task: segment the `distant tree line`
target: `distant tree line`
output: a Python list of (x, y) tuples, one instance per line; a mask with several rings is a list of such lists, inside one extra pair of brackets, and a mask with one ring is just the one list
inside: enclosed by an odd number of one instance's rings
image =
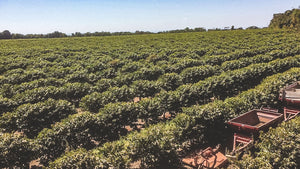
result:
[(53, 38), (72, 37), (79, 37), (98, 36), (111, 36), (124, 35), (143, 34), (154, 34), (151, 32), (142, 31), (128, 32), (112, 32), (114, 33), (108, 32), (95, 32), (93, 33), (89, 32), (83, 33), (77, 32), (73, 33), (70, 35), (57, 31), (53, 32), (54, 33), (42, 34), (26, 34), (26, 35), (18, 33), (11, 33), (10, 31), (6, 30), (2, 31), (4, 32), (0, 32), (0, 39), (22, 39), (41, 38)]
[(12, 35), (11, 34), (8, 30), (6, 30), (1, 33), (0, 34), (0, 39), (12, 39)]
[(96, 32), (92, 33), (90, 32), (84, 33), (76, 32), (71, 34), (71, 37), (81, 37), (96, 36), (113, 36), (126, 35), (141, 34), (153, 34), (153, 32), (146, 31), (142, 31), (128, 32), (107, 32), (101, 31), (103, 32)]
[(205, 32), (206, 30), (206, 29), (201, 27), (192, 29), (188, 27), (184, 28), (186, 29), (181, 29), (173, 30), (158, 32), (159, 33), (177, 33), (192, 32)]
[(56, 31), (52, 33), (44, 34), (27, 34), (25, 35), (17, 33), (12, 33), (9, 31), (7, 30), (2, 31), (4, 32), (0, 32), (0, 39), (22, 39), (39, 38), (57, 38), (66, 37), (68, 36), (64, 33)]
[[(88, 32), (84, 33), (78, 32), (73, 33), (70, 35), (65, 34), (67, 33), (61, 33), (63, 32), (56, 31), (52, 33), (44, 34), (26, 34), (26, 35), (18, 33), (12, 33), (8, 30), (4, 30), (3, 32), (0, 32), (0, 39), (22, 39), (41, 38), (53, 38), (72, 37), (80, 37), (99, 36), (111, 36), (128, 35), (132, 35), (151, 34), (156, 34), (153, 32), (145, 31), (125, 32), (103, 32), (105, 31), (99, 32), (93, 32), (95, 33)], [(157, 34), (168, 33), (176, 33), (195, 32), (215, 31), (232, 30), (236, 30), (233, 25), (230, 30), (229, 26), (224, 28), (224, 29), (219, 28), (211, 29), (206, 29), (202, 27), (194, 28), (194, 29), (187, 27), (185, 29), (181, 29), (165, 31), (157, 32)], [(258, 27), (253, 26), (246, 29), (253, 29), (254, 27), (258, 29)], [(244, 29), (242, 28), (236, 28), (239, 29)]]

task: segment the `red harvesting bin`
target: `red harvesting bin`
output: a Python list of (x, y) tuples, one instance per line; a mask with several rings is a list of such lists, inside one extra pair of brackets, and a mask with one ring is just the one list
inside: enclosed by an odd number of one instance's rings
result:
[(266, 130), (270, 127), (276, 125), (282, 121), (283, 119), (283, 115), (279, 113), (277, 113), (273, 111), (265, 110), (254, 109), (250, 111), (230, 120), (230, 121), (226, 122), (237, 132), (240, 133), (253, 134), (257, 134), (261, 130)]
[(299, 114), (300, 114), (300, 81), (296, 82), (294, 82), (294, 83), (281, 89), (280, 91), (279, 100), (281, 100), (284, 104), (285, 102), (284, 113), (284, 120), (287, 121), (295, 117)]
[(296, 82), (282, 89), (281, 88), (279, 99), (280, 100), (284, 102), (288, 105), (295, 106), (300, 106), (300, 81), (299, 81), (297, 82)]
[(241, 115), (235, 118), (234, 118), (227, 122), (235, 131), (233, 143), (233, 149), (232, 153), (235, 153), (243, 150), (247, 148), (252, 147), (254, 141), (252, 136), (256, 137), (257, 136), (258, 136), (260, 130), (264, 131), (268, 130), (269, 127), (275, 126), (282, 121), (283, 121), (283, 114), (278, 113), (278, 110), (274, 109), (254, 109)]

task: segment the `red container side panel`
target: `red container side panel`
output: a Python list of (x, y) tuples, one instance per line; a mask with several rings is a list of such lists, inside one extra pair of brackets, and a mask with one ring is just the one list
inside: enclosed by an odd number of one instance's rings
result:
[(260, 110), (254, 109), (235, 118), (227, 122), (235, 131), (245, 133), (250, 133), (254, 134), (259, 132), (261, 130), (265, 130), (272, 126), (277, 124), (283, 120), (283, 115), (279, 113), (269, 112), (264, 110)]
[(282, 89), (281, 88), (279, 99), (280, 100), (288, 105), (293, 106), (300, 106), (300, 81), (298, 81)]

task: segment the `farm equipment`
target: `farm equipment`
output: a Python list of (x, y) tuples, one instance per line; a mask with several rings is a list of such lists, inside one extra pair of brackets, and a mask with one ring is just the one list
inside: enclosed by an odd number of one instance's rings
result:
[(286, 103), (286, 105), (296, 106), (300, 106), (300, 81), (299, 81), (287, 86), (280, 90), (279, 100)]
[(214, 149), (213, 149), (210, 147), (209, 147), (202, 151), (197, 152), (193, 154), (189, 157), (182, 159), (182, 162), (191, 167), (196, 168), (219, 168), (224, 167), (227, 163), (228, 161), (226, 157), (219, 151), (220, 147), (220, 145), (219, 145)]
[(240, 152), (252, 146), (254, 141), (258, 136), (260, 131), (267, 131), (269, 127), (274, 127), (283, 121), (287, 121), (291, 119), (300, 114), (300, 81), (291, 84), (281, 89), (279, 93), (279, 100), (283, 103), (284, 107), (283, 109), (283, 113), (278, 113), (278, 109), (264, 108), (259, 109), (261, 110), (255, 109), (250, 111), (228, 121), (227, 124), (232, 127), (235, 132), (234, 135), (232, 155), (237, 152)]
[(209, 147), (202, 151), (200, 151), (182, 159), (182, 162), (194, 168), (218, 168), (226, 165), (228, 161), (227, 157), (233, 157), (232, 155), (242, 152), (247, 149), (251, 148), (254, 144), (254, 142), (258, 137), (260, 131), (267, 131), (271, 127), (275, 127), (283, 121), (287, 121), (297, 116), (300, 112), (300, 81), (298, 81), (281, 89), (280, 92), (279, 99), (283, 104), (283, 112), (279, 113), (277, 109), (266, 108), (256, 109), (251, 110), (239, 116), (228, 121), (227, 124), (232, 128), (234, 132), (233, 143), (233, 148), (230, 156), (228, 153), (225, 157), (219, 150), (219, 145), (214, 149)]
[(284, 104), (283, 113), (278, 113), (278, 109), (264, 108), (259, 110), (255, 109), (243, 114), (238, 117), (234, 118), (226, 123), (233, 128), (235, 132), (234, 135), (233, 145), (233, 149), (232, 154), (243, 151), (247, 148), (250, 148), (253, 144), (254, 140), (258, 137), (259, 131), (266, 131), (270, 127), (274, 127), (278, 124), (283, 121), (287, 121), (291, 119), (300, 114), (300, 81), (291, 84), (281, 89), (279, 95), (279, 100)]
[(234, 135), (233, 148), (233, 152), (238, 152), (244, 149), (253, 145), (254, 140), (258, 135), (260, 130), (261, 131), (265, 131), (270, 127), (275, 126), (283, 120), (283, 115), (279, 113), (278, 112), (277, 110), (273, 109), (254, 109), (228, 121), (227, 124), (235, 131)]
[(283, 102), (285, 106), (284, 107), (284, 120), (286, 121), (291, 119), (298, 115), (300, 112), (300, 81), (299, 81), (287, 86), (280, 90), (279, 100)]
[[(235, 132), (234, 134), (232, 154), (234, 154), (242, 151), (253, 146), (254, 141), (258, 136), (260, 131), (266, 131), (270, 127), (274, 127), (283, 120), (283, 114), (278, 113), (278, 110), (274, 109), (266, 108), (258, 109), (251, 110), (239, 116), (228, 121), (227, 123)], [(182, 159), (182, 162), (186, 164), (195, 168), (214, 168), (221, 167), (227, 164), (228, 160), (226, 156), (219, 152), (219, 146), (216, 147), (218, 148), (214, 149), (210, 147), (202, 151), (193, 154), (189, 157)]]
[(299, 109), (292, 107), (284, 107), (284, 120), (287, 121), (295, 117), (300, 113)]

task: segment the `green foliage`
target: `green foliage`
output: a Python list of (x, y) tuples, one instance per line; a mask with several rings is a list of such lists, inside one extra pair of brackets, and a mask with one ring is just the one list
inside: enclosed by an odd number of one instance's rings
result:
[(110, 88), (111, 87), (116, 85), (114, 81), (112, 79), (108, 79), (102, 78), (104, 79), (101, 79), (95, 83), (95, 87), (98, 92), (103, 92)]
[(300, 56), (299, 55), (295, 57), (291, 57), (283, 59), (278, 59), (268, 63), (264, 63), (254, 64), (247, 67), (231, 71), (228, 71), (216, 76), (212, 76), (204, 80), (191, 85), (189, 84), (180, 86), (177, 90), (180, 94), (180, 100), (181, 106), (188, 106), (192, 104), (199, 103), (204, 103), (208, 102), (211, 97), (219, 97), (223, 99), (238, 92), (256, 85), (258, 83), (264, 78), (269, 75), (287, 70), (294, 66), (299, 66), (300, 64), (299, 60)]
[(30, 90), (41, 87), (52, 86), (50, 85), (57, 87), (61, 86), (65, 83), (64, 80), (60, 79), (52, 78), (47, 78), (45, 79), (41, 78), (43, 79), (38, 79), (33, 81), (27, 82), (22, 83), (18, 85), (4, 84), (2, 85), (1, 89), (1, 93), (2, 93), (4, 97), (6, 97), (10, 98), (19, 93), (25, 92), (26, 90)]
[[(226, 138), (227, 132), (223, 122), (251, 108), (269, 104), (277, 106), (276, 101), (279, 87), (298, 78), (298, 69), (274, 77), (275, 81), (268, 79), (263, 81), (268, 76), (299, 66), (299, 35), (293, 31), (260, 29), (262, 30), (243, 30), (194, 33), (142, 35), (136, 36), (71, 38), (0, 41), (0, 123), (3, 131), (22, 131), (38, 145), (39, 152), (36, 157), (41, 159), (44, 164), (56, 159), (52, 166), (59, 168), (88, 168), (101, 167), (129, 168), (132, 162), (141, 160), (144, 168), (164, 168), (168, 166), (178, 167), (178, 147), (188, 151), (188, 143), (204, 143), (218, 141)], [(247, 92), (242, 92), (258, 85), (262, 80), (263, 85)], [(171, 118), (161, 118), (165, 112), (171, 113)], [(77, 108), (79, 114), (67, 116), (75, 112), (73, 105)], [(141, 97), (140, 102), (132, 102), (135, 97)], [(128, 125), (134, 130), (128, 136)], [(66, 152), (67, 156), (57, 157)], [(79, 151), (70, 151), (79, 147)], [(93, 113), (86, 112), (82, 113), (84, 109)], [(146, 129), (139, 129), (142, 125)]]
[(62, 99), (65, 99), (77, 104), (79, 103), (80, 99), (86, 95), (91, 93), (93, 90), (91, 85), (87, 83), (81, 83), (75, 82), (77, 83), (68, 83), (64, 84), (61, 88), (59, 88), (61, 92), (63, 95)]
[(199, 81), (199, 80), (203, 80), (205, 78), (210, 76), (214, 74), (217, 68), (209, 65), (204, 65), (206, 66), (193, 67), (185, 69), (180, 73), (181, 78), (182, 76), (182, 81), (185, 83), (195, 83)]
[(284, 13), (276, 14), (274, 14), (273, 18), (270, 23), (269, 26), (269, 28), (290, 28), (299, 30), (300, 28), (300, 9), (294, 9), (292, 10), (288, 10)]
[(152, 66), (148, 68), (145, 68), (147, 67), (142, 68), (138, 71), (135, 74), (135, 79), (152, 80), (157, 80), (159, 76), (163, 74), (164, 73), (162, 69), (160, 67), (156, 66)]
[(14, 107), (18, 104), (12, 100), (8, 98), (6, 98), (1, 95), (0, 96), (0, 115), (1, 115), (6, 112), (11, 111), (13, 108)]
[(147, 122), (147, 124), (151, 123), (155, 123), (159, 121), (158, 118), (161, 114), (163, 110), (160, 109), (160, 100), (158, 98), (155, 98), (151, 99), (144, 99), (137, 103), (143, 107), (144, 111), (140, 112), (138, 118), (142, 119)]
[(129, 166), (130, 162), (133, 162), (137, 160), (142, 160), (142, 166), (151, 168), (152, 167), (173, 166), (177, 164), (178, 157), (175, 151), (180, 147), (184, 149), (189, 148), (184, 146), (184, 143), (189, 140), (197, 139), (198, 143), (206, 143), (209, 141), (214, 142), (228, 137), (224, 131), (226, 131), (224, 123), (231, 118), (243, 113), (252, 108), (267, 105), (274, 104), (278, 97), (278, 92), (280, 88), (286, 84), (300, 78), (300, 73), (299, 68), (295, 69), (292, 69), (286, 72), (268, 77), (259, 85), (253, 89), (243, 92), (235, 97), (229, 98), (224, 101), (219, 101), (201, 106), (194, 106), (183, 110), (184, 114), (179, 115), (168, 123), (151, 126), (139, 132), (135, 132), (117, 141), (107, 143), (102, 146), (91, 151), (103, 160), (108, 161), (115, 167), (125, 166)]
[(139, 137), (135, 137), (129, 136), (130, 140), (126, 140), (132, 143), (126, 148), (136, 153), (131, 156), (133, 161), (141, 159), (141, 168), (158, 168), (171, 167), (175, 167), (179, 165), (179, 159), (177, 155), (175, 147), (171, 147), (174, 142), (174, 137), (172, 137), (172, 133), (168, 133), (172, 130), (172, 126), (166, 126), (163, 129), (161, 125), (155, 125), (157, 126), (152, 126), (147, 129), (149, 130), (143, 130), (139, 135)]
[(235, 163), (241, 168), (249, 168), (253, 169), (264, 168), (299, 168), (300, 164), (300, 118), (298, 117), (290, 121), (285, 122), (276, 128), (270, 130), (266, 133), (260, 133), (260, 142), (255, 145), (255, 148), (259, 150), (255, 153), (255, 157), (247, 156), (241, 160)]
[(136, 98), (137, 97), (154, 97), (155, 94), (160, 92), (161, 89), (163, 85), (161, 82), (157, 81), (139, 80), (133, 82), (132, 86), (134, 89)]
[[(87, 113), (77, 114), (73, 115), (53, 125), (51, 129), (45, 128), (41, 131), (37, 137), (36, 141), (41, 147), (39, 150), (39, 154), (42, 163), (46, 164), (50, 161), (60, 156), (63, 152), (67, 152), (71, 150), (79, 147), (90, 148), (95, 146), (95, 142), (91, 140), (100, 140), (97, 138), (105, 138), (104, 132), (102, 130), (108, 131), (104, 129), (105, 124), (103, 124), (101, 120), (96, 116), (90, 113), (86, 112)], [(110, 132), (105, 134), (111, 134)]]
[(93, 112), (98, 112), (99, 109), (103, 107), (107, 104), (113, 102), (124, 101), (128, 101), (133, 99), (134, 97), (134, 89), (124, 85), (125, 86), (119, 87), (115, 87), (109, 88), (106, 92), (100, 93), (95, 92), (89, 95), (87, 95), (83, 98), (81, 99), (80, 106), (84, 108), (86, 110)]
[(38, 102), (47, 100), (48, 98), (59, 99), (62, 94), (60, 90), (56, 89), (58, 88), (53, 86), (48, 86), (46, 87), (41, 87), (30, 90), (27, 90), (21, 93), (19, 93), (13, 96), (12, 99), (12, 100), (16, 101), (17, 105), (20, 105), (28, 103), (36, 103)]
[(69, 152), (67, 152), (65, 156), (59, 158), (58, 157), (56, 161), (52, 162), (49, 164), (49, 168), (67, 168), (65, 169), (74, 168), (90, 168), (105, 169), (110, 167), (109, 163), (92, 154), (88, 152), (84, 149), (77, 149), (77, 150)]
[(167, 73), (163, 75), (158, 79), (158, 82), (161, 82), (164, 89), (168, 91), (171, 90), (175, 90), (175, 89), (183, 84), (182, 79), (183, 78), (179, 75), (175, 73)]
[(80, 103), (80, 107), (82, 107), (82, 108), (91, 112), (98, 112), (99, 109), (104, 106), (104, 99), (108, 99), (110, 98), (106, 98), (100, 93), (95, 92), (93, 93), (82, 98), (82, 99)]
[(132, 122), (136, 122), (138, 118), (141, 114), (144, 114), (144, 109), (141, 105), (132, 103), (126, 103), (122, 102), (124, 103), (113, 103), (107, 104), (104, 108), (100, 109), (100, 113), (101, 118), (104, 122), (105, 126), (108, 129), (107, 133), (121, 133), (123, 129), (125, 131), (124, 126), (129, 125), (133, 127), (135, 127)]
[(67, 117), (68, 115), (76, 113), (75, 108), (69, 102), (62, 100), (58, 100), (48, 99), (48, 100), (34, 104), (24, 104), (18, 107), (14, 112), (10, 112), (3, 114), (0, 118), (0, 126), (5, 132), (20, 131), (24, 132), (30, 139), (37, 135), (39, 131), (40, 131), (44, 128), (48, 128), (54, 123), (62, 119)]
[[(21, 70), (12, 74), (11, 74), (5, 78), (4, 78), (0, 80), (0, 84), (6, 84), (4, 83), (15, 84), (19, 84), (23, 82), (36, 80), (37, 79), (41, 78), (45, 78), (46, 76), (44, 72), (37, 70), (33, 70), (25, 71), (21, 69)], [(10, 73), (12, 73), (11, 71)]]
[(36, 155), (37, 149), (38, 147), (30, 140), (25, 137), (22, 136), (17, 134), (4, 133), (0, 133), (0, 167), (3, 168), (13, 168), (17, 167), (24, 168), (29, 168), (29, 164), (31, 160), (34, 160)]

